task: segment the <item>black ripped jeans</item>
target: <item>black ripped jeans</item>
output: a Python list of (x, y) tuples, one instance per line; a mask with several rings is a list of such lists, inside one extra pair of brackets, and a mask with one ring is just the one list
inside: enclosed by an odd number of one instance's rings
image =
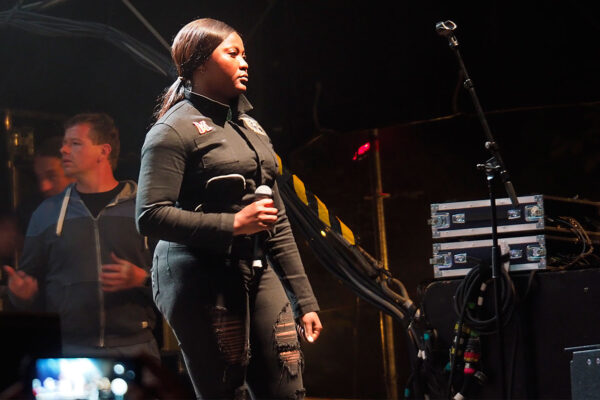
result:
[(152, 272), (153, 290), (155, 302), (174, 332), (180, 344), (186, 365), (198, 398), (215, 399), (249, 398), (248, 386), (257, 399), (302, 399), (304, 395), (302, 376), (303, 361), (290, 304), (279, 278), (270, 266), (253, 273), (248, 261), (217, 259), (198, 254), (188, 247), (161, 241), (156, 248)]

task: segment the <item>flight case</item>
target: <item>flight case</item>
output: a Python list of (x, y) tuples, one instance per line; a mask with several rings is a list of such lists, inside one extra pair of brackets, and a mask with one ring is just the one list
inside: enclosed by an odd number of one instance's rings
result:
[[(600, 203), (589, 201), (542, 195), (518, 196), (519, 204), (518, 208), (513, 208), (509, 198), (496, 199), (497, 224), (499, 236), (522, 236), (522, 232), (553, 232), (559, 234), (568, 234), (569, 230), (568, 222), (561, 221), (561, 217), (568, 217), (577, 221), (585, 230), (593, 232), (600, 230)], [(431, 217), (430, 222), (433, 240), (439, 240), (466, 237), (491, 236), (491, 219), (490, 200), (482, 200), (431, 204)]]
[[(509, 271), (518, 271), (544, 269), (548, 266), (563, 266), (581, 257), (591, 254), (594, 248), (600, 248), (600, 236), (599, 229), (600, 203), (596, 202), (541, 195), (518, 197), (519, 206), (514, 208), (509, 198), (496, 199), (496, 205), (499, 245), (510, 258)], [(435, 278), (463, 276), (477, 264), (491, 264), (492, 245), (491, 232), (491, 213), (489, 200), (470, 201), (432, 204), (430, 221), (433, 241), (433, 255), (430, 260)]]

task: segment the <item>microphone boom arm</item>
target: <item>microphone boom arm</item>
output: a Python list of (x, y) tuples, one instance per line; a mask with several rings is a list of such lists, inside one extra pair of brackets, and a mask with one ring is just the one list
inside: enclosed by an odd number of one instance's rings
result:
[(447, 38), (449, 42), (449, 47), (455, 52), (459, 66), (463, 73), (464, 78), (463, 85), (470, 95), (477, 114), (487, 140), (484, 147), (491, 153), (492, 157), (486, 165), (490, 164), (494, 170), (498, 170), (508, 196), (515, 210), (519, 205), (516, 193), (513, 185), (510, 179), (510, 176), (499, 151), (499, 147), (493, 136), (487, 121), (486, 117), (475, 90), (474, 84), (469, 75), (459, 49), (459, 44), (453, 32), (457, 26), (453, 21), (448, 20), (436, 23), (436, 31), (439, 35)]

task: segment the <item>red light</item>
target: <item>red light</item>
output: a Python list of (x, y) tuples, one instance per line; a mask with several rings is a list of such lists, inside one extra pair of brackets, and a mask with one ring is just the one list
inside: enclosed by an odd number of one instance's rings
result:
[(370, 150), (370, 142), (368, 142), (359, 147), (358, 152), (357, 151), (358, 155), (359, 156), (363, 155)]
[(367, 142), (359, 147), (357, 151), (354, 155), (352, 159), (356, 161), (357, 159), (361, 158), (369, 151), (371, 146), (370, 142)]

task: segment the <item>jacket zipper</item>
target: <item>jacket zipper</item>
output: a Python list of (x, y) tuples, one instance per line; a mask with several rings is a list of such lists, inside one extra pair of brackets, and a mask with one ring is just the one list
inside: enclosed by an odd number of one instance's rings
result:
[[(99, 281), (98, 289), (99, 303), (100, 310), (99, 311), (100, 326), (99, 341), (99, 347), (105, 347), (105, 331), (106, 319), (104, 307), (104, 296), (101, 282)], [(98, 224), (98, 220), (95, 218), (93, 218), (94, 224), (95, 243), (96, 251), (96, 256), (98, 272), (98, 277), (100, 278), (102, 271), (101, 253), (100, 246), (100, 241)]]
[(94, 226), (94, 230), (96, 254), (97, 270), (99, 282), (98, 288), (99, 308), (99, 319), (100, 327), (98, 347), (105, 347), (106, 314), (104, 308), (104, 295), (100, 278), (102, 271), (102, 265), (100, 243), (100, 236), (98, 224), (98, 220), (105, 209), (113, 206), (119, 203), (120, 192), (114, 200), (110, 202), (100, 211), (96, 217), (93, 216), (83, 201), (80, 198), (79, 200), (87, 211), (93, 221)]
[[(100, 240), (100, 235), (98, 222), (102, 214), (106, 209), (119, 203), (119, 194), (117, 197), (103, 208), (96, 217), (92, 217), (94, 224), (94, 228), (96, 247), (96, 252), (98, 271), (98, 276), (99, 280), (102, 272), (101, 247)], [(104, 295), (101, 282), (99, 281), (98, 292), (100, 309), (99, 312), (100, 324), (99, 343), (99, 347), (105, 347), (106, 314), (104, 304)]]

